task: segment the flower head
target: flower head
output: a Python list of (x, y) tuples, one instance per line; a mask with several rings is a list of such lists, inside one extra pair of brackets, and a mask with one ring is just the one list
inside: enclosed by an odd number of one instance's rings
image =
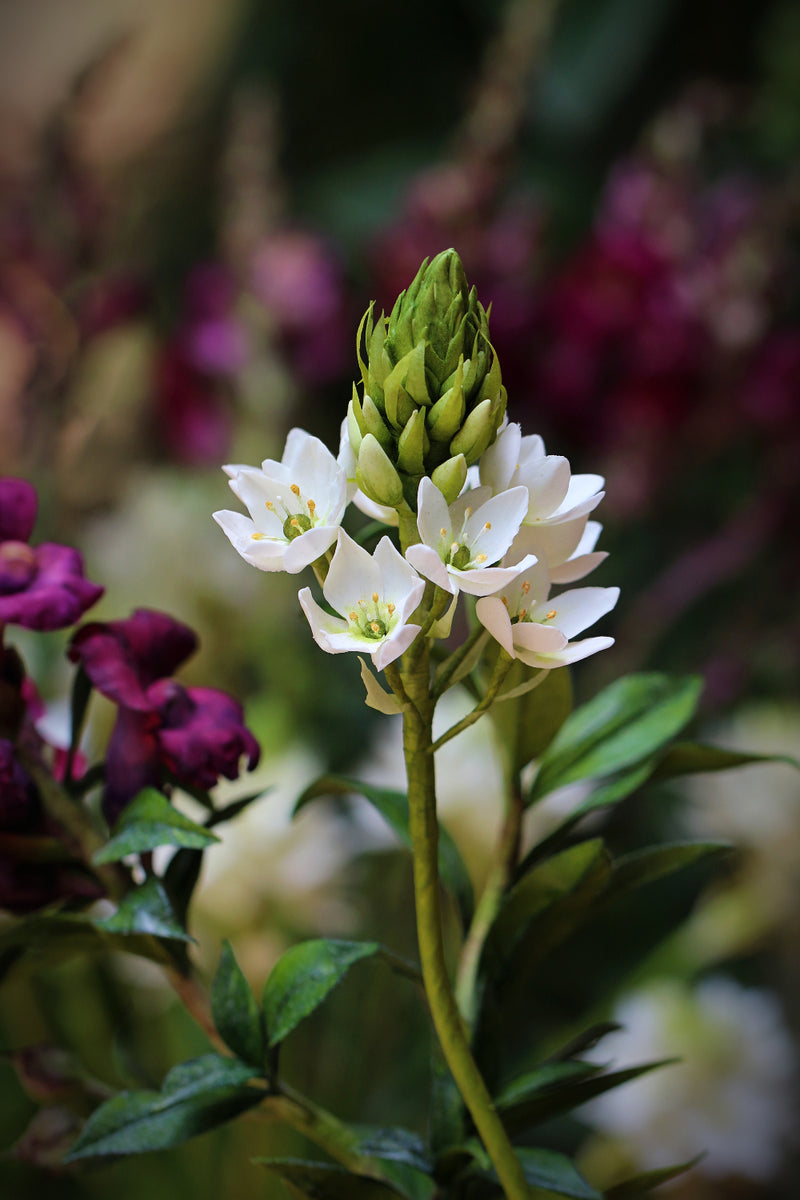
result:
[(347, 501), (347, 477), (345, 471), (320, 440), (296, 428), (289, 432), (282, 461), (264, 460), (261, 469), (239, 465), (226, 467), (232, 490), (249, 510), (250, 517), (231, 511), (215, 512), (214, 517), (240, 555), (252, 565), (262, 570), (298, 573), (326, 552), (335, 540)]
[(613, 644), (613, 638), (600, 636), (574, 641), (569, 640), (590, 626), (615, 606), (620, 589), (590, 587), (568, 591), (549, 599), (550, 582), (546, 569), (542, 564), (535, 564), (517, 572), (514, 578), (495, 595), (484, 597), (477, 601), (476, 612), (479, 620), (511, 657), (516, 658), (532, 667), (550, 669), (580, 660)]
[(460, 590), (473, 595), (486, 596), (512, 580), (520, 568), (530, 566), (536, 561), (534, 556), (527, 556), (522, 563), (511, 567), (496, 566), (512, 544), (528, 505), (528, 496), (525, 487), (516, 487), (492, 498), (485, 487), (467, 491), (449, 506), (435, 484), (428, 477), (420, 481), (418, 500), (418, 528), (422, 542), (407, 548), (406, 559), (422, 574), (453, 595)]
[(400, 656), (410, 646), (421, 626), (406, 623), (422, 599), (425, 584), (386, 537), (382, 538), (372, 556), (340, 530), (336, 550), (323, 587), (324, 597), (340, 616), (330, 616), (314, 600), (308, 587), (300, 590), (299, 599), (317, 644), (328, 653), (358, 652), (370, 654), (375, 667), (380, 670)]
[(53, 543), (43, 543), (33, 548), (28, 542), (36, 518), (37, 500), (34, 488), (24, 480), (4, 477), (0, 482), (0, 625), (15, 624), (34, 630), (55, 630), (74, 624), (102, 595), (104, 588), (85, 579), (82, 556), (74, 549)]

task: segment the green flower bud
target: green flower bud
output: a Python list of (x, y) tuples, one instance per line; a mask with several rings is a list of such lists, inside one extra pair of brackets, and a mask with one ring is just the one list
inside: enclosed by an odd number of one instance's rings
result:
[(448, 504), (452, 504), (460, 494), (466, 480), (467, 472), (467, 463), (463, 454), (459, 454), (448, 459), (434, 470), (431, 476), (432, 482), (438, 487)]
[(357, 482), (362, 491), (375, 502), (390, 507), (396, 507), (403, 501), (403, 483), (396, 469), (374, 435), (368, 433), (363, 437), (358, 455), (357, 472)]
[(353, 390), (353, 396), (348, 406), (347, 420), (348, 437), (352, 448), (357, 457), (362, 439), (366, 430), (366, 425), (361, 405), (354, 385)]
[[(402, 489), (413, 508), (419, 477), (432, 474), (450, 460), (463, 454), (468, 464), (474, 463), (495, 439), (505, 411), (505, 397), (498, 360), (490, 341), (487, 313), (468, 284), (458, 254), (452, 248), (423, 263), (408, 289), (400, 294), (388, 318), (383, 313), (376, 318), (372, 304), (364, 315), (358, 333), (358, 356), (363, 388), (360, 406), (353, 403), (347, 417), (351, 443), (370, 434), (377, 440), (402, 484)], [(373, 484), (385, 492), (387, 484)]]

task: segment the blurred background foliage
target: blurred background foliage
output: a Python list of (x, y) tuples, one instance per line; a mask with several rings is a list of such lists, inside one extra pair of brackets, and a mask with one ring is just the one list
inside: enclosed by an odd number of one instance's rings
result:
[[(800, 732), (797, 513), (800, 508), (800, 295), (797, 267), (800, 191), (800, 8), (791, 0), (458, 0), (390, 6), (316, 0), (37, 0), (0, 6), (0, 473), (29, 477), (41, 494), (37, 536), (75, 543), (107, 594), (92, 617), (121, 618), (138, 605), (165, 609), (199, 629), (202, 645), (185, 676), (235, 693), (265, 748), (255, 787), (272, 788), (210, 853), (194, 916), (199, 961), (212, 971), (221, 937), (229, 936), (255, 985), (293, 939), (318, 932), (379, 938), (413, 956), (409, 863), (360, 808), (322, 806), (289, 825), (290, 804), (318, 771), (366, 764), (375, 781), (398, 783), (399, 751), (384, 721), (364, 709), (356, 665), (318, 653), (298, 612), (293, 578), (257, 575), (233, 554), (209, 515), (230, 502), (220, 464), (279, 457), (287, 429), (300, 423), (335, 448), (355, 369), (355, 326), (370, 298), (389, 305), (425, 256), (454, 244), (487, 306), (514, 418), (580, 471), (603, 471), (608, 481), (602, 545), (612, 553), (595, 581), (623, 585), (621, 604), (606, 625), (617, 646), (574, 673), (580, 698), (627, 669), (695, 670), (705, 675), (704, 730), (723, 744), (792, 753)], [(203, 1049), (202, 1036), (141, 963), (76, 960), (19, 973), (0, 999), (0, 1145), (16, 1147), (0, 1164), (4, 1195), (257, 1197), (281, 1194), (248, 1157), (292, 1148), (290, 1136), (249, 1119), (172, 1152), (78, 1174), (45, 1168), (67, 1119), (56, 1087), (49, 1127), (32, 1129), (35, 1090), (11, 1052), (34, 1043), (61, 1043), (107, 1086), (155, 1086), (171, 1064)], [(656, 944), (675, 912), (689, 914), (687, 930), (653, 969), (689, 983), (719, 963), (737, 984), (777, 995), (787, 1029), (800, 1020), (797, 790), (787, 768), (750, 768), (735, 789), (666, 790), (624, 802), (609, 834), (624, 849), (656, 832), (731, 835), (742, 848), (725, 879), (660, 892), (626, 927), (634, 954)], [(349, 981), (297, 1037), (287, 1069), (299, 1086), (352, 1119), (415, 1123), (425, 1087), (424, 1039), (418, 1007), (378, 972)], [(676, 1186), (684, 1197), (792, 1196), (792, 1151), (764, 1168), (725, 1162)], [(476, 876), (495, 820), (491, 778), (463, 771), (444, 810)], [(47, 703), (50, 729), (64, 739), (67, 679), (62, 635), (15, 636)], [(587, 1162), (636, 1155), (636, 1130), (626, 1129), (622, 1149), (596, 1133), (586, 1144)], [(796, 1098), (782, 1075), (751, 1101), (792, 1113)], [(90, 736), (101, 747), (111, 718), (96, 704)], [(543, 982), (536, 1009), (570, 1005)], [(489, 744), (469, 751), (491, 773)]]

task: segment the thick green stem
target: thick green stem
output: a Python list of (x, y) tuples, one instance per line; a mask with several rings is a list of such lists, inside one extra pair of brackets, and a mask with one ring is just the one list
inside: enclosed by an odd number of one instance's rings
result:
[(432, 726), (434, 704), (429, 685), (429, 650), (423, 638), (418, 638), (407, 653), (403, 663), (403, 685), (413, 704), (404, 714), (404, 748), (407, 771), (418, 940), (424, 984), (435, 1029), (446, 1061), (509, 1200), (528, 1200), (530, 1191), (520, 1164), (471, 1053), (464, 1023), (454, 996), (445, 960), (438, 867), (438, 825), (436, 811)]

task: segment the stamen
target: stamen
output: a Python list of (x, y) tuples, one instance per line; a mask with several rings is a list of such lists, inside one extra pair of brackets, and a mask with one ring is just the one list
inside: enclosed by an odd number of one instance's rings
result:
[(270, 511), (274, 511), (274, 507), (275, 507), (273, 502), (269, 500), (268, 500), (266, 501), (265, 502), (265, 507)]
[(550, 620), (554, 619), (557, 615), (557, 609), (551, 609), (546, 615), (545, 619)]
[(293, 484), (289, 486), (291, 491), (295, 496), (300, 496), (300, 489), (298, 485)]
[(520, 621), (524, 621), (527, 616), (527, 609), (521, 608), (518, 612), (518, 617)]
[(480, 554), (475, 557), (475, 561), (478, 563), (483, 563), (487, 560), (487, 556), (484, 554)]
[(387, 607), (387, 610), (390, 616), (395, 612), (396, 607), (393, 603), (389, 603)]
[(446, 537), (447, 533), (446, 527), (442, 527), (440, 530), (440, 534), (442, 537)]
[(312, 498), (307, 501), (307, 507), (311, 516), (313, 517), (315, 512), (316, 506), (315, 502)]
[(374, 634), (379, 634), (381, 631), (381, 625), (376, 621), (370, 622), (370, 628)]
[(508, 601), (506, 597), (502, 595), (501, 600), (501, 601), (506, 608), (508, 608)]
[(290, 522), (291, 526), (298, 529), (302, 529), (300, 523), (296, 517), (293, 517)]
[(530, 584), (527, 580), (522, 583), (521, 587), (521, 591), (522, 595), (527, 595), (530, 590)]
[(373, 602), (377, 603), (379, 599), (379, 595), (376, 591), (372, 593), (372, 598)]
[(358, 619), (358, 613), (355, 611), (351, 611), (349, 614), (349, 619), (353, 621), (357, 621)]
[(491, 522), (486, 522), (484, 526), (484, 531), (490, 531), (492, 527)]
[(266, 535), (261, 532), (254, 532), (251, 536), (251, 540), (263, 540)]

